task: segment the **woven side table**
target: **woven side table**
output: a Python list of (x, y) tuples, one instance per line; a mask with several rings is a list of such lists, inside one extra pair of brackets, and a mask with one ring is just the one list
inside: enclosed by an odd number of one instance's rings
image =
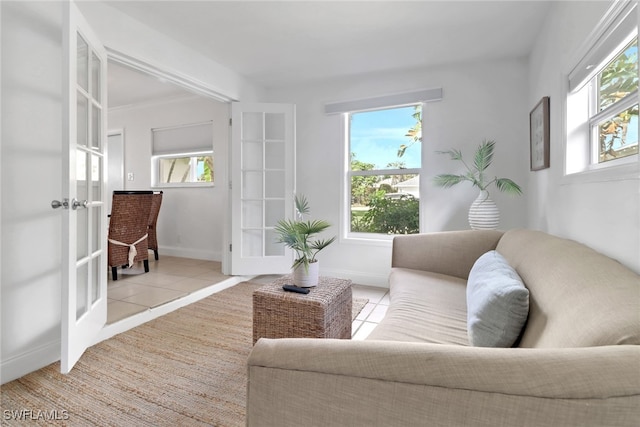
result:
[(290, 276), (283, 276), (272, 283), (260, 288), (253, 293), (253, 340), (254, 344), (259, 338), (330, 338), (351, 339), (352, 309), (352, 299), (351, 280), (340, 279), (320, 276), (318, 286), (310, 288), (310, 294), (302, 294), (287, 292), (282, 289), (282, 285), (292, 283)]

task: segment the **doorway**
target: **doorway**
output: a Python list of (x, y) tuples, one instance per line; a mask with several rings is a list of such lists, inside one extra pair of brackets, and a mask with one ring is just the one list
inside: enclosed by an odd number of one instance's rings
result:
[[(114, 177), (109, 176), (107, 198), (111, 198), (112, 190), (162, 190), (164, 195), (158, 221), (158, 237), (161, 246), (159, 260), (149, 259), (150, 272), (146, 274), (140, 265), (124, 271), (117, 281), (108, 280), (108, 324), (120, 323), (131, 324), (127, 319), (154, 311), (163, 315), (169, 307), (176, 307), (196, 294), (207, 293), (206, 288), (234, 280), (222, 274), (221, 261), (224, 228), (222, 224), (226, 213), (228, 196), (225, 182), (227, 173), (229, 104), (185, 82), (186, 88), (160, 70), (148, 71), (149, 67), (127, 58), (127, 63), (110, 57), (108, 64), (108, 97), (109, 111), (107, 121), (109, 135), (108, 170), (113, 171)], [(152, 170), (151, 141), (152, 129), (184, 125), (205, 120), (213, 121), (216, 186), (206, 188), (189, 188), (185, 187), (153, 188), (151, 176)], [(219, 218), (219, 228), (211, 219)]]

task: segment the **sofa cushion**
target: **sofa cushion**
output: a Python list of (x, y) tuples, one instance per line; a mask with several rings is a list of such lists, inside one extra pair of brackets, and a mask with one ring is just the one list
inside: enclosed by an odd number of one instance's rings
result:
[(447, 275), (405, 268), (392, 268), (389, 279), (390, 291), (390, 305), (384, 317), (367, 338), (367, 340), (384, 340), (443, 344), (470, 345), (467, 336), (465, 289), (467, 284), (465, 280)]
[(481, 256), (474, 264), (470, 272), (466, 291), (467, 299), (467, 326), (470, 343), (475, 346), (488, 347), (511, 347), (517, 339), (527, 319), (529, 307), (529, 292), (517, 273), (497, 251), (493, 250)]
[(525, 330), (518, 345), (527, 348), (565, 348), (629, 344), (640, 345), (640, 275), (619, 262), (575, 241), (554, 236), (539, 231), (520, 229), (506, 231), (496, 249), (520, 275), (530, 293), (530, 310)]

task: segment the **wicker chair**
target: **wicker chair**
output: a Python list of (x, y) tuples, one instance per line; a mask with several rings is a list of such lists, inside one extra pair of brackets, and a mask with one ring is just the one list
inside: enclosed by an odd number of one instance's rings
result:
[(145, 273), (149, 271), (148, 256), (148, 238), (149, 216), (151, 210), (153, 191), (114, 191), (109, 225), (108, 240), (108, 264), (111, 268), (113, 280), (117, 280), (117, 267), (124, 266), (131, 267), (135, 262), (143, 261)]
[(153, 192), (152, 204), (149, 218), (148, 239), (148, 249), (154, 251), (155, 260), (159, 260), (158, 249), (158, 244), (157, 240), (156, 227), (158, 216), (162, 201), (163, 195), (163, 191)]

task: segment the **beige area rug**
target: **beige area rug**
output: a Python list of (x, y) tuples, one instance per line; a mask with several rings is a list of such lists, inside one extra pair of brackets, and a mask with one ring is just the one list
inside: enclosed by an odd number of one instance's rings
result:
[[(243, 426), (245, 422), (246, 380), (246, 360), (252, 347), (252, 292), (263, 285), (244, 282), (95, 345), (87, 350), (69, 375), (59, 374), (59, 362), (1, 386), (2, 425), (135, 426)], [(354, 319), (368, 300), (354, 300)]]

